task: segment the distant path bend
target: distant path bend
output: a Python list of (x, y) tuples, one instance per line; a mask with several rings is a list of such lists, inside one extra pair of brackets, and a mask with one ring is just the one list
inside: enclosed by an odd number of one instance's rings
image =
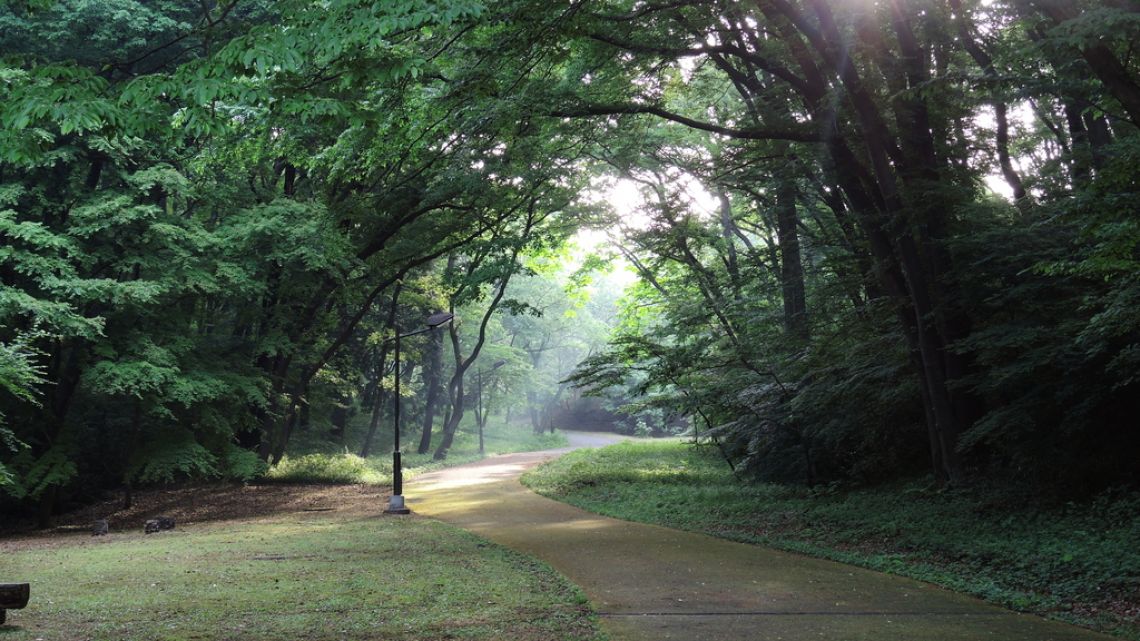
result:
[(408, 484), (407, 501), (413, 512), (452, 523), (496, 542), (543, 559), (582, 588), (601, 615), (603, 628), (614, 641), (801, 641), (1108, 641), (1113, 637), (1003, 609), (920, 582), (831, 562), (686, 532), (603, 517), (537, 495), (519, 484), (518, 477), (528, 468), (576, 448), (601, 446), (621, 440), (615, 435), (567, 431), (571, 448), (501, 456), (421, 476)]

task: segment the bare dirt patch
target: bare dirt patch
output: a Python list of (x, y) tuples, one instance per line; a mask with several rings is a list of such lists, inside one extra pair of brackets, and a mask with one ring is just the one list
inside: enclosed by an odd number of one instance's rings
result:
[(55, 527), (45, 530), (35, 530), (31, 520), (0, 523), (0, 545), (7, 543), (34, 544), (37, 540), (48, 545), (54, 537), (90, 532), (95, 519), (107, 519), (111, 532), (142, 531), (145, 522), (161, 515), (175, 519), (177, 525), (232, 520), (246, 520), (288, 514), (315, 513), (350, 518), (380, 515), (387, 505), (390, 489), (386, 486), (362, 485), (301, 485), (285, 484), (239, 485), (220, 484), (136, 491), (131, 509), (123, 509), (121, 495), (57, 516)]

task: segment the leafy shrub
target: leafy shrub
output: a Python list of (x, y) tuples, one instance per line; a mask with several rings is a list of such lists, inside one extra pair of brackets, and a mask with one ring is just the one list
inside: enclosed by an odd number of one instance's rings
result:
[(310, 454), (294, 458), (286, 456), (266, 473), (264, 478), (271, 481), (297, 483), (331, 484), (376, 483), (385, 482), (386, 478), (370, 465), (368, 460), (352, 454), (345, 453), (336, 455), (322, 454)]
[(267, 464), (258, 457), (256, 453), (230, 444), (220, 458), (220, 472), (225, 479), (246, 482), (265, 476), (269, 468)]
[(73, 460), (67, 443), (61, 443), (51, 448), (41, 456), (35, 457), (29, 449), (22, 449), (9, 465), (8, 481), (1, 485), (6, 494), (17, 499), (30, 498), (35, 499), (41, 496), (49, 487), (67, 484), (78, 474), (77, 467)]
[(192, 433), (185, 430), (178, 430), (173, 433), (149, 441), (135, 453), (128, 469), (128, 477), (141, 483), (172, 482), (179, 478), (206, 478), (218, 476), (217, 459), (210, 451), (196, 441)]

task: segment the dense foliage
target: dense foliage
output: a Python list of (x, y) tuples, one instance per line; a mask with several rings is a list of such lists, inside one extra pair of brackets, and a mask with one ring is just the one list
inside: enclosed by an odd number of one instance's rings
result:
[(620, 252), (635, 263), (644, 283), (632, 295), (613, 347), (580, 366), (574, 381), (597, 388), (630, 385), (660, 406), (690, 414), (701, 436), (717, 444), (731, 463), (763, 478), (800, 482), (871, 481), (927, 469), (942, 483), (969, 483), (984, 475), (1005, 476), (1040, 487), (1083, 493), (1137, 481), (1140, 440), (1136, 427), (1138, 368), (1136, 183), (1138, 70), (1130, 54), (1139, 26), (1134, 9), (1115, 2), (1000, 1), (771, 2), (749, 4), (694, 2), (591, 5), (578, 33), (598, 65), (563, 113), (608, 115), (620, 126), (601, 156), (619, 173), (643, 186), (645, 224), (622, 235)]
[[(490, 9), (477, 2), (92, 2), (73, 0), (0, 9), (0, 203), (3, 414), (0, 481), (9, 506), (38, 506), (45, 523), (60, 498), (103, 488), (137, 484), (205, 477), (252, 478), (285, 455), (293, 434), (319, 424), (341, 432), (352, 410), (376, 410), (362, 452), (367, 453), (383, 409), (391, 406), (393, 334), (418, 328), (428, 314), (443, 309), (459, 314), (450, 329), (457, 365), (449, 369), (437, 358), (426, 379), (449, 376), (448, 417), (436, 456), (444, 456), (464, 413), (463, 373), (472, 366), (513, 274), (533, 271), (525, 262), (556, 250), (589, 212), (577, 203), (583, 178), (574, 167), (590, 137), (581, 127), (527, 115), (525, 94), (531, 78), (553, 73), (542, 52), (531, 53), (540, 24), (521, 28), (511, 5)], [(437, 398), (428, 398), (423, 443), (429, 443)], [(498, 86), (515, 83), (518, 101), (500, 100)], [(400, 376), (410, 379), (420, 358), (405, 358)], [(405, 356), (415, 356), (423, 339), (407, 340)], [(530, 56), (530, 68), (519, 69), (516, 56)]]
[[(541, 432), (573, 391), (565, 381), (570, 368), (588, 354), (572, 380), (626, 402), (631, 424), (668, 431), (687, 421), (735, 466), (763, 477), (808, 482), (879, 479), (924, 468), (948, 484), (995, 474), (1089, 491), (1135, 481), (1140, 442), (1135, 426), (1140, 366), (1135, 172), (1140, 88), (1131, 49), (1140, 26), (1133, 9), (1113, 0), (682, 1), (592, 0), (551, 7), (531, 0), (39, 1), (6, 3), (0, 14), (0, 508), (37, 509), (45, 523), (61, 500), (100, 490), (195, 477), (254, 478), (285, 457), (297, 435), (317, 433), (364, 456), (379, 452), (398, 379), (417, 451), (445, 458), (458, 432), (485, 424), (489, 412), (506, 411)], [(609, 348), (599, 349), (617, 287), (589, 283), (604, 260), (571, 258), (567, 243), (582, 226), (600, 227), (638, 275)], [(640, 211), (626, 221), (602, 200), (614, 184), (636, 185), (642, 192)], [(456, 323), (405, 342), (398, 372), (391, 338), (418, 328), (436, 310), (456, 313)], [(345, 437), (354, 415), (368, 425), (356, 443)]]

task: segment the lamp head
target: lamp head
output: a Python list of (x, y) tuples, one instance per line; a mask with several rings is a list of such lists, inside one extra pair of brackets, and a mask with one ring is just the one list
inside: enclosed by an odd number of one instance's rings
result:
[(425, 321), (426, 325), (431, 328), (434, 328), (444, 324), (450, 321), (454, 318), (454, 314), (449, 312), (437, 312), (428, 317)]

